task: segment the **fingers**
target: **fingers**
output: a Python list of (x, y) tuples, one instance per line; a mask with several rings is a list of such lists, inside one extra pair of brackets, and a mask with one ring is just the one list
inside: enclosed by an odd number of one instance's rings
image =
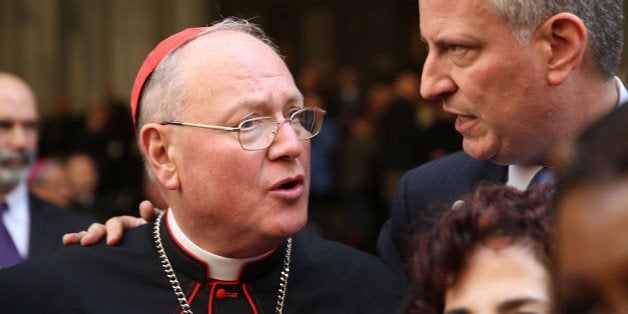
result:
[(106, 236), (106, 243), (109, 245), (118, 245), (122, 240), (124, 231), (147, 223), (147, 221), (143, 219), (130, 216), (118, 216), (109, 219), (106, 224), (94, 223), (85, 231), (65, 234), (62, 239), (64, 245), (68, 245), (80, 243), (81, 245), (86, 246), (92, 245), (100, 241), (104, 237)]
[(154, 206), (151, 202), (146, 200), (146, 201), (141, 202), (139, 206), (141, 218), (138, 218), (130, 216), (119, 216), (111, 218), (104, 224), (96, 223), (92, 224), (86, 231), (65, 234), (62, 239), (64, 245), (69, 245), (79, 243), (84, 246), (92, 245), (96, 243), (106, 236), (106, 243), (109, 245), (118, 245), (122, 240), (124, 231), (144, 224), (149, 220), (155, 219), (162, 211)]
[(144, 224), (148, 222), (143, 219), (126, 215), (124, 216), (120, 216), (114, 217), (108, 220), (105, 225), (107, 238), (106, 243), (109, 245), (116, 245), (120, 243), (123, 237), (123, 234), (125, 230), (131, 229)]
[(83, 231), (75, 233), (70, 233), (63, 235), (62, 240), (64, 246), (80, 243), (81, 239), (88, 233), (86, 231)]
[(106, 232), (104, 225), (97, 223), (93, 223), (86, 231), (82, 231), (75, 233), (70, 233), (66, 234), (62, 237), (62, 241), (64, 245), (70, 245), (79, 243), (84, 246), (92, 245), (96, 243), (103, 238)]
[(109, 245), (116, 245), (122, 240), (122, 236), (124, 231), (124, 223), (123, 218), (131, 216), (119, 216), (108, 219), (105, 225), (107, 238), (105, 242)]
[(155, 219), (162, 211), (154, 206), (151, 201), (145, 200), (139, 204), (140, 217), (141, 216), (144, 220), (149, 221)]
[(92, 245), (96, 243), (102, 239), (105, 235), (106, 234), (106, 230), (104, 225), (99, 223), (94, 223), (86, 231), (80, 233), (84, 233), (84, 234), (80, 240), (80, 244), (84, 246), (87, 246)]

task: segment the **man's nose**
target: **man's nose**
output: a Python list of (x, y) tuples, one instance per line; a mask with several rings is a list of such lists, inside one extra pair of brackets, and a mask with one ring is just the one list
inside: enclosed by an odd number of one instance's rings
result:
[(420, 91), (423, 98), (430, 100), (438, 99), (452, 93), (456, 90), (456, 85), (450, 76), (450, 67), (441, 57), (429, 53), (424, 63), (422, 74)]
[(21, 149), (28, 148), (31, 142), (33, 142), (35, 134), (27, 128), (19, 125), (15, 125), (6, 131), (7, 141), (11, 149)]
[(279, 121), (276, 126), (275, 136), (269, 148), (268, 154), (271, 159), (275, 159), (283, 157), (295, 158), (303, 152), (303, 145), (302, 141), (298, 139), (297, 133), (293, 126), (291, 121), (287, 120)]

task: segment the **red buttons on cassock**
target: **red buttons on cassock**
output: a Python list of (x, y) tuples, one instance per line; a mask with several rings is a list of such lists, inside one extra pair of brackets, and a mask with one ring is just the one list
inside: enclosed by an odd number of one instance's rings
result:
[(227, 293), (224, 288), (220, 288), (216, 290), (216, 298), (220, 300), (222, 300), (227, 297)]

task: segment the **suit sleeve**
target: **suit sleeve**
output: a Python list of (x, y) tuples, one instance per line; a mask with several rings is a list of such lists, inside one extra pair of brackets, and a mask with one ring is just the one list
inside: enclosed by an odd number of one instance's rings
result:
[(393, 268), (400, 271), (404, 269), (406, 257), (404, 254), (406, 251), (408, 232), (408, 226), (410, 219), (407, 206), (407, 187), (409, 179), (409, 173), (406, 173), (401, 179), (396, 192), (390, 218), (384, 224), (380, 232), (377, 243), (377, 249), (381, 258)]

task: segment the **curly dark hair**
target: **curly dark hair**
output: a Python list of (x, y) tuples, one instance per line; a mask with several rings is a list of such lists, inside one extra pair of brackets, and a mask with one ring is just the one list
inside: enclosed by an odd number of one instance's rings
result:
[(415, 252), (411, 260), (411, 275), (417, 289), (412, 303), (407, 306), (407, 313), (443, 313), (446, 290), (454, 285), (466, 267), (467, 259), (478, 246), (495, 239), (504, 239), (510, 244), (523, 243), (531, 247), (536, 258), (549, 269), (551, 252), (555, 242), (555, 228), (553, 211), (551, 209), (551, 187), (542, 185), (523, 191), (501, 185), (480, 185), (473, 193), (465, 196), (454, 207), (443, 210), (442, 215), (431, 230), (416, 236), (413, 240)]

